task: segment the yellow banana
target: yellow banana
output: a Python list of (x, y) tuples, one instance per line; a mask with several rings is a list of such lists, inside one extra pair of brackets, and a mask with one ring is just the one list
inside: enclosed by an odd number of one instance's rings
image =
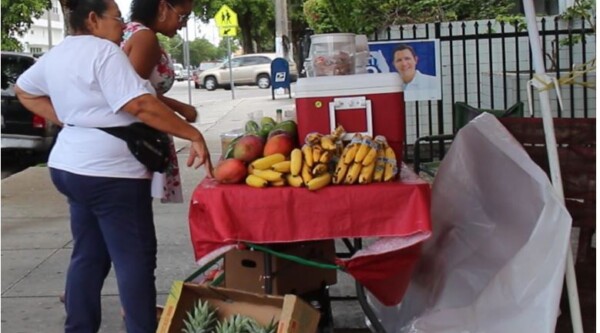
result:
[(385, 149), (385, 155), (386, 161), (383, 180), (387, 182), (391, 180), (395, 177), (398, 172), (398, 170), (396, 158), (395, 154), (393, 150), (390, 146), (386, 146)]
[(366, 166), (370, 164), (374, 163), (377, 156), (377, 152), (381, 143), (376, 140), (375, 140), (371, 142), (371, 145), (369, 150), (366, 156), (363, 158), (362, 163), (363, 166)]
[(329, 162), (331, 158), (332, 154), (332, 151), (327, 151), (327, 150), (322, 152), (320, 157), (319, 159), (319, 163), (325, 163), (325, 164)]
[(327, 172), (327, 165), (322, 163), (319, 163), (315, 165), (312, 170), (312, 175), (314, 176), (318, 176), (322, 174)]
[(302, 177), (297, 175), (295, 176), (291, 174), (286, 175), (286, 179), (289, 185), (290, 185), (293, 187), (300, 187), (304, 185), (304, 181), (303, 181)]
[(361, 163), (367, 154), (371, 149), (372, 141), (370, 137), (366, 136), (364, 136), (362, 141), (356, 153), (354, 160), (354, 162), (359, 163)]
[(323, 135), (320, 133), (314, 132), (310, 132), (312, 133), (308, 133), (305, 138), (305, 142), (306, 144), (315, 145), (320, 144), (320, 140)]
[(336, 168), (334, 172), (333, 181), (334, 184), (341, 184), (343, 181), (345, 176), (348, 169), (348, 164), (344, 163), (343, 159), (340, 158), (337, 163)]
[(271, 182), (274, 182), (279, 181), (283, 179), (282, 174), (282, 173), (271, 170), (261, 170), (255, 169), (252, 174), (259, 177)]
[(386, 161), (385, 154), (385, 149), (383, 145), (381, 145), (379, 149), (377, 151), (377, 159), (375, 162), (375, 169), (373, 179), (373, 181), (377, 182), (381, 182), (383, 179)]
[(340, 125), (338, 125), (334, 131), (332, 131), (331, 135), (334, 140), (335, 141), (339, 140), (345, 133), (345, 129)]
[(278, 153), (276, 154), (275, 154), (260, 158), (252, 162), (251, 165), (254, 169), (262, 170), (266, 170), (270, 168), (273, 164), (284, 161), (286, 157), (282, 154)]
[(323, 149), (327, 151), (330, 151), (335, 150), (336, 146), (335, 144), (335, 140), (329, 135), (325, 135), (320, 138), (320, 144)]
[(328, 173), (326, 173), (322, 175), (313, 179), (307, 183), (307, 188), (312, 191), (314, 191), (322, 188), (329, 184), (331, 181), (332, 176)]
[(360, 173), (360, 171), (362, 167), (361, 163), (353, 163), (349, 168), (346, 175), (345, 179), (344, 184), (352, 184), (356, 182)]
[(311, 167), (304, 163), (301, 172), (301, 176), (304, 182), (304, 184), (307, 184), (313, 177), (311, 173)]
[(303, 158), (304, 156), (304, 163), (302, 164), (306, 164), (310, 167), (314, 166), (313, 165), (313, 157), (312, 148), (309, 144), (305, 144), (302, 148)]
[(267, 186), (268, 185), (268, 181), (262, 178), (252, 174), (251, 174), (247, 176), (245, 181), (247, 185), (258, 188), (263, 188)]
[(314, 164), (318, 163), (321, 155), (323, 151), (323, 148), (319, 145), (315, 145), (312, 147), (313, 157), (313, 162)]
[(374, 162), (370, 164), (361, 168), (360, 174), (358, 179), (358, 183), (361, 184), (366, 184), (371, 183), (374, 175), (375, 164), (375, 160)]
[(357, 151), (359, 147), (359, 144), (355, 143), (350, 143), (345, 148), (342, 154), (341, 160), (342, 159), (343, 160), (345, 164), (349, 164), (353, 162)]
[(292, 150), (290, 159), (291, 163), (290, 168), (290, 173), (294, 176), (298, 176), (300, 173), (302, 166), (302, 152), (300, 149), (296, 148)]
[(291, 168), (291, 161), (287, 160), (289, 161), (284, 161), (273, 164), (271, 167), (272, 170), (283, 173), (289, 173)]
[(286, 181), (283, 179), (281, 179), (281, 180), (273, 182), (270, 182), (270, 186), (271, 185), (275, 187), (281, 187), (286, 185)]

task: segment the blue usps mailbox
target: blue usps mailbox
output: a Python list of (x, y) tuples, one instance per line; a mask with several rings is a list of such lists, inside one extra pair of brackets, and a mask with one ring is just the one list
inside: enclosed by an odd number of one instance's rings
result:
[(272, 99), (275, 99), (275, 91), (280, 88), (287, 89), (290, 99), (291, 97), (290, 81), (289, 70), (289, 64), (287, 60), (283, 58), (279, 57), (274, 59), (271, 63), (271, 77)]

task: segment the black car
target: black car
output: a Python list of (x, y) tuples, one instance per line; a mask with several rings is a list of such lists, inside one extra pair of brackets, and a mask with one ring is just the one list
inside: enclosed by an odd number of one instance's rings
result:
[(15, 95), (14, 86), (18, 77), (26, 70), (35, 63), (36, 59), (31, 55), (23, 53), (9, 52), (2, 51), (1, 56), (1, 113), (2, 117), (1, 128), (1, 147), (3, 155), (8, 152), (14, 152), (25, 153), (30, 156), (39, 157), (43, 160), (47, 157), (59, 128), (59, 127), (41, 117), (34, 114), (24, 108)]

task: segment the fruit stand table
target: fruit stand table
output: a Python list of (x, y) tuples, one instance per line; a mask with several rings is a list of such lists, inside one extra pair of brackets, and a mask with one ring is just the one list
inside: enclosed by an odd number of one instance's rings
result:
[(400, 181), (362, 185), (329, 186), (312, 193), (305, 188), (277, 187), (258, 189), (242, 184), (222, 185), (211, 179), (204, 179), (194, 191), (191, 199), (189, 217), (190, 232), (197, 262), (203, 265), (236, 246), (240, 242), (263, 244), (344, 238), (378, 238), (375, 242), (364, 249), (357, 251), (350, 259), (338, 259), (337, 263), (385, 305), (394, 305), (399, 303), (406, 289), (414, 266), (419, 257), (422, 242), (431, 235), (430, 214), (430, 185), (419, 178), (403, 165)]

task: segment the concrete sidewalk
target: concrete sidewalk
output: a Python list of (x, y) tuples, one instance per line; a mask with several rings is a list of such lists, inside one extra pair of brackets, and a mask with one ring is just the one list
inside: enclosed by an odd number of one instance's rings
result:
[[(1, 246), (2, 266), (2, 321), (1, 330), (14, 333), (62, 332), (65, 317), (64, 308), (58, 297), (64, 289), (65, 272), (67, 268), (72, 247), (67, 201), (55, 189), (50, 180), (47, 167), (32, 167), (24, 171), (2, 180), (1, 222), (2, 240)], [(202, 168), (196, 170), (185, 167), (187, 156), (187, 143), (182, 140), (176, 140), (181, 171), (185, 204), (162, 204), (155, 201), (154, 212), (158, 241), (158, 266), (156, 272), (156, 282), (159, 304), (163, 304), (174, 280), (184, 279), (196, 270), (188, 227), (188, 211), (189, 199), (195, 187), (206, 175)], [(221, 153), (220, 133), (243, 127), (248, 118), (247, 113), (262, 110), (264, 115), (274, 117), (276, 108), (291, 108), (294, 103), (292, 99), (280, 97), (273, 101), (270, 96), (224, 101), (211, 101), (197, 104), (200, 119), (195, 125), (202, 131), (208, 144), (213, 161), (217, 161)], [(114, 273), (112, 270), (103, 288), (103, 321), (101, 332), (113, 333), (126, 332), (121, 318), (117, 287)], [(364, 317), (356, 302), (333, 302), (336, 332), (365, 332)], [(338, 277), (338, 284), (332, 288), (331, 294), (335, 296), (354, 296), (353, 281), (341, 272)]]

